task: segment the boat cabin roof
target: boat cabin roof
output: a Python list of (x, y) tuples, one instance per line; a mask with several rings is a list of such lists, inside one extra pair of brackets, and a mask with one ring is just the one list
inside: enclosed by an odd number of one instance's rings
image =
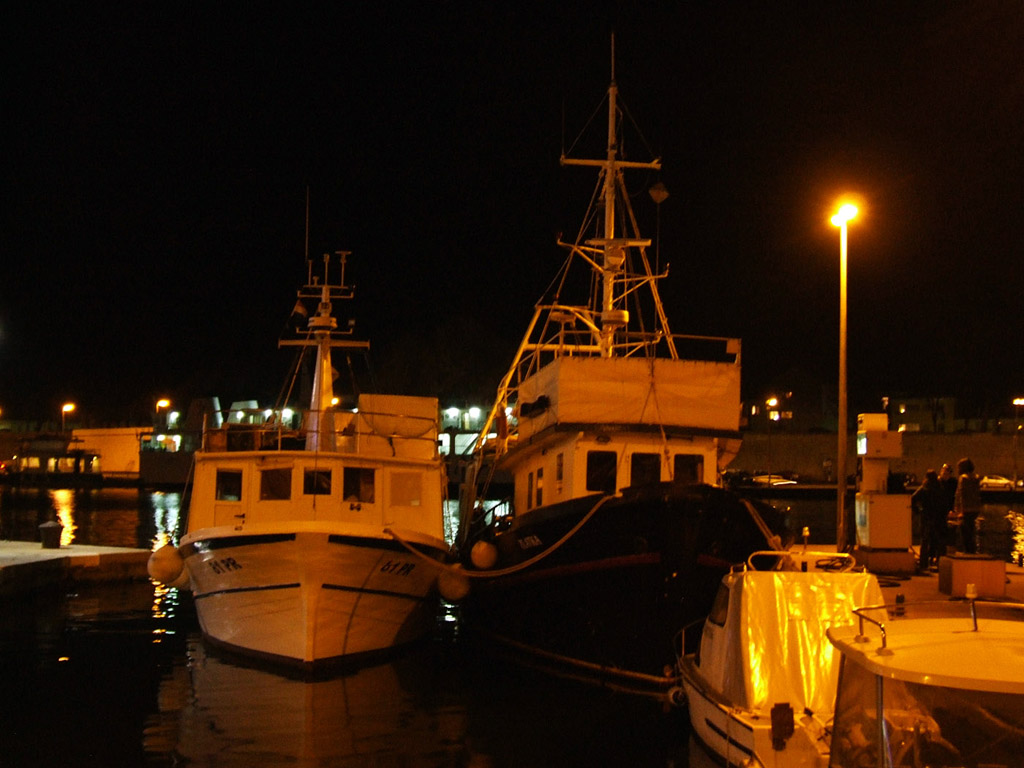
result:
[[(1024, 613), (1024, 606), (1011, 607), (999, 604), (978, 604), (979, 612), (976, 631), (966, 602), (948, 606), (958, 610), (958, 615), (915, 618), (895, 618), (885, 623), (885, 644), (883, 648), (881, 632), (876, 625), (865, 623), (862, 635), (857, 625), (833, 628), (828, 632), (829, 639), (848, 661), (855, 663), (882, 677), (934, 686), (1004, 693), (1024, 694)], [(1006, 615), (989, 618), (980, 614), (995, 609)]]

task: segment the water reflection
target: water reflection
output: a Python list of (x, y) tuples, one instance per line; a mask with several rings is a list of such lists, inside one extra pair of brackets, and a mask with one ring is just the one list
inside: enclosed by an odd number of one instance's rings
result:
[(152, 522), (155, 529), (149, 543), (149, 550), (154, 551), (169, 543), (177, 546), (181, 534), (180, 525), (182, 521), (181, 516), (182, 494), (176, 493), (154, 492), (148, 496), (149, 503), (152, 510)]
[(73, 492), (68, 489), (55, 489), (50, 491), (50, 496), (57, 521), (63, 525), (60, 542), (61, 546), (71, 545), (75, 537), (76, 526), (74, 520), (74, 501)]
[(191, 636), (187, 646), (187, 660), (176, 665), (160, 684), (158, 713), (150, 717), (144, 732), (144, 747), (150, 755), (183, 760), (192, 765), (245, 766), (296, 765), (486, 765), (463, 759), (467, 722), (465, 710), (446, 699), (447, 688), (438, 668), (417, 654), (326, 680), (309, 682), (285, 677), (270, 671), (241, 666), (210, 653), (199, 637)]

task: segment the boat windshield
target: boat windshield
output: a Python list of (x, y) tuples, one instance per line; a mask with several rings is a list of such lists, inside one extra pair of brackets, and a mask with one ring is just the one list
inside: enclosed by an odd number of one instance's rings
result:
[[(1018, 694), (969, 690), (901, 681), (877, 676), (865, 668), (844, 659), (834, 720), (830, 767), (874, 766), (948, 768), (992, 768), (1018, 765), (1024, 750), (1024, 697)], [(878, 714), (884, 712), (880, 729)], [(884, 751), (879, 761), (879, 743)]]

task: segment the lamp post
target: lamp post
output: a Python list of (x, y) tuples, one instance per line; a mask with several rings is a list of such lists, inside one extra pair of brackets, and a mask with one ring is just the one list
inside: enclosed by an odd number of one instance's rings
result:
[(847, 447), (847, 243), (847, 223), (856, 216), (858, 210), (856, 206), (845, 202), (831, 218), (832, 224), (840, 228), (840, 306), (839, 351), (838, 415), (837, 474), (837, 551), (841, 552), (845, 551), (847, 540), (845, 508)]
[(1017, 459), (1019, 438), (1021, 430), (1020, 417), (1020, 407), (1024, 405), (1024, 397), (1017, 397), (1012, 402), (1015, 408), (1014, 431), (1013, 450), (1014, 472), (1014, 487), (1016, 490), (1019, 479)]
[(169, 399), (165, 398), (161, 398), (156, 401), (155, 408), (155, 414), (156, 412), (155, 420), (158, 427), (160, 426), (160, 410), (168, 408), (170, 405)]
[(768, 474), (768, 486), (772, 488), (772, 463), (771, 440), (771, 424), (774, 419), (775, 413), (774, 409), (778, 406), (778, 399), (775, 397), (770, 397), (765, 402), (766, 406), (767, 426), (767, 452)]
[(66, 418), (67, 414), (73, 412), (76, 407), (74, 403), (69, 402), (64, 404), (63, 405), (61, 411), (61, 431), (62, 433), (66, 431)]

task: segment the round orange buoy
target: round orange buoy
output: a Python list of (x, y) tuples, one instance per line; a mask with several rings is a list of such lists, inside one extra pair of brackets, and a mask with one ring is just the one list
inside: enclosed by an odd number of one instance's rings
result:
[(470, 556), (472, 564), (477, 568), (481, 570), (487, 570), (491, 568), (496, 564), (498, 557), (497, 549), (494, 544), (486, 541), (478, 541), (473, 546), (471, 550)]
[(438, 591), (444, 599), (450, 602), (457, 603), (466, 597), (471, 589), (468, 577), (463, 572), (460, 564), (449, 568), (442, 569), (438, 575), (437, 580)]
[(153, 580), (167, 586), (180, 588), (188, 585), (189, 581), (187, 572), (184, 567), (184, 562), (174, 545), (168, 544), (152, 553), (147, 563), (147, 571)]

